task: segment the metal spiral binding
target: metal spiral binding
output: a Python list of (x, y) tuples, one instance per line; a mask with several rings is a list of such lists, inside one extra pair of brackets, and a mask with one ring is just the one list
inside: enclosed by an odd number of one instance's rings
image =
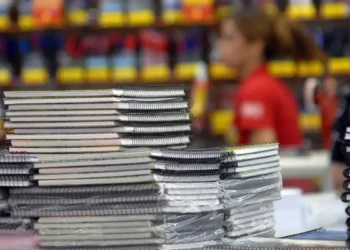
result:
[(161, 198), (157, 195), (152, 195), (142, 194), (144, 195), (134, 196), (126, 195), (128, 196), (104, 197), (90, 197), (82, 199), (76, 198), (78, 197), (68, 199), (66, 198), (59, 198), (45, 197), (45, 199), (40, 197), (36, 198), (16, 198), (10, 197), (8, 201), (10, 206), (29, 205), (34, 205), (32, 206), (39, 205), (82, 205), (115, 204), (129, 203), (146, 202), (156, 202)]
[(31, 161), (29, 156), (25, 153), (9, 153), (8, 149), (7, 148), (4, 148), (0, 149), (0, 163), (30, 163)]
[(188, 103), (186, 102), (171, 102), (161, 103), (157, 102), (151, 103), (141, 103), (131, 102), (127, 102), (128, 106), (128, 109), (133, 110), (178, 110), (187, 109), (188, 107)]
[(168, 89), (164, 90), (150, 89), (133, 89), (135, 90), (128, 89), (124, 89), (123, 92), (123, 96), (128, 97), (147, 98), (166, 97), (184, 97), (186, 94), (184, 89), (179, 89), (181, 88), (177, 89)]
[(0, 175), (29, 175), (34, 173), (34, 168), (33, 164), (19, 163), (14, 163), (16, 164), (10, 163), (0, 163)]
[(190, 119), (189, 114), (186, 112), (172, 112), (174, 113), (152, 114), (144, 114), (146, 113), (138, 114), (123, 114), (120, 118), (121, 121), (128, 122), (138, 122), (136, 123), (145, 122), (151, 123), (166, 122), (172, 122), (189, 121)]
[(167, 161), (158, 161), (155, 163), (156, 169), (159, 165), (159, 169), (163, 170), (172, 171), (181, 171), (185, 172), (190, 171), (204, 171), (219, 170), (220, 168), (220, 163), (179, 163)]
[(145, 146), (156, 147), (163, 146), (174, 145), (185, 144), (190, 143), (190, 140), (188, 136), (181, 136), (183, 137), (164, 138), (146, 138), (138, 139), (130, 138), (131, 142), (131, 145), (129, 146)]
[(181, 162), (196, 162), (200, 163), (204, 162), (209, 163), (220, 163), (221, 161), (221, 151), (219, 150), (203, 150), (199, 151), (193, 150), (180, 150), (164, 149), (160, 149), (162, 150), (157, 150), (151, 151), (150, 155), (152, 158), (169, 160)]
[[(344, 177), (345, 177), (345, 181), (343, 182), (343, 186), (344, 186), (349, 183), (350, 179), (350, 156), (348, 152), (347, 154), (347, 146), (348, 142), (345, 139), (346, 134), (346, 130), (340, 133), (340, 139), (343, 139), (341, 149), (345, 159), (345, 163), (347, 166), (343, 173)], [(341, 200), (344, 202), (349, 204), (349, 200), (347, 197), (350, 193), (345, 191), (341, 196)], [(349, 206), (346, 210), (346, 213), (350, 216), (349, 210), (350, 208)], [(348, 242), (350, 239), (348, 234), (348, 236)], [(344, 189), (347, 190), (349, 190), (349, 188)], [(347, 225), (349, 231), (349, 225)]]
[(198, 172), (194, 175), (190, 172), (177, 172), (161, 171), (158, 170), (154, 171), (156, 175), (155, 177), (157, 181), (164, 182), (214, 182), (219, 180), (220, 179), (220, 175), (218, 171), (204, 171)]
[(99, 205), (68, 205), (48, 207), (44, 206), (19, 206), (15, 208), (11, 211), (11, 215), (15, 217), (57, 217), (74, 216), (72, 217), (81, 216), (100, 216), (127, 215), (150, 214), (156, 214), (163, 213), (167, 208), (167, 203), (158, 202), (157, 204), (153, 203), (140, 202), (142, 203), (131, 204), (121, 204)]
[(184, 124), (182, 125), (176, 125), (168, 126), (166, 125), (162, 126), (156, 125), (158, 126), (138, 126), (132, 127), (134, 131), (132, 132), (142, 134), (161, 133), (167, 133), (182, 132), (186, 132), (191, 131), (191, 124)]
[(70, 195), (89, 194), (100, 194), (111, 193), (115, 194), (120, 193), (129, 193), (145, 191), (150, 192), (157, 192), (161, 189), (159, 185), (155, 183), (151, 183), (147, 184), (120, 185), (93, 186), (71, 187), (52, 187), (48, 188), (44, 187), (34, 187), (26, 189), (14, 188), (10, 190), (10, 196), (23, 195), (28, 196), (28, 195), (32, 196), (45, 195), (51, 196), (52, 195), (62, 195), (66, 194)]
[(34, 183), (30, 177), (26, 176), (14, 176), (10, 175), (8, 176), (0, 176), (0, 186), (9, 187), (26, 187), (33, 186), (34, 184)]

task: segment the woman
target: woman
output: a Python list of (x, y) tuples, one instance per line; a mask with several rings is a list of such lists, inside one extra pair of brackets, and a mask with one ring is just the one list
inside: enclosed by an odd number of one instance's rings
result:
[(281, 147), (299, 147), (302, 143), (302, 134), (298, 123), (299, 112), (297, 103), (292, 93), (283, 82), (273, 77), (268, 71), (266, 64), (270, 59), (285, 58), (291, 58), (297, 60), (310, 60), (315, 59), (324, 61), (325, 57), (323, 53), (316, 48), (312, 41), (301, 27), (283, 17), (271, 16), (257, 9), (246, 9), (239, 12), (232, 17), (223, 21), (221, 28), (221, 52), (224, 63), (236, 70), (241, 81), (235, 100), (234, 106), (236, 111), (235, 123), (239, 136), (239, 144), (253, 144), (266, 143), (278, 141)]

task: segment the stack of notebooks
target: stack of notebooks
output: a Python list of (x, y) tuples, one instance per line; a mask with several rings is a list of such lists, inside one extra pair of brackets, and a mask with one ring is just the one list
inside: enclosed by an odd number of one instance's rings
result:
[(26, 158), (31, 164), (29, 182), (39, 186), (23, 188), (11, 188), (8, 201), (12, 218), (35, 218), (34, 227), (43, 247), (47, 249), (121, 249), (139, 249), (143, 247), (151, 249), (200, 249), (226, 237), (235, 238), (248, 235), (273, 235), (274, 220), (271, 214), (273, 201), (279, 198), (281, 183), (278, 150), (278, 144), (259, 145), (250, 147), (191, 150), (184, 149), (190, 141), (190, 123), (186, 90), (182, 87), (161, 87), (149, 88), (125, 87), (112, 90), (70, 91), (5, 92), (7, 138), (10, 142), (10, 153), (25, 153)]
[(39, 172), (33, 176), (40, 186), (86, 185), (127, 183), (130, 177), (139, 176), (139, 182), (147, 181), (157, 169), (151, 165), (150, 160), (145, 156), (149, 154), (148, 149), (141, 149), (131, 150), (135, 148), (161, 148), (166, 147), (181, 148), (186, 147), (190, 140), (189, 134), (191, 130), (190, 119), (188, 112), (187, 90), (183, 86), (169, 87), (134, 87), (130, 86), (111, 90), (50, 91), (5, 92), (4, 104), (7, 108), (5, 126), (7, 133), (7, 137), (11, 145), (9, 149), (10, 153), (25, 152), (30, 156), (38, 159), (38, 163), (34, 166)]
[(162, 170), (153, 173), (149, 179), (145, 179), (141, 182), (137, 172), (123, 179), (124, 184), (114, 185), (88, 185), (76, 187), (69, 185), (58, 187), (35, 187), (24, 189), (10, 189), (9, 205), (13, 208), (11, 216), (39, 218), (35, 227), (44, 248), (84, 247), (125, 246), (154, 245), (168, 245), (175, 246), (192, 243), (200, 244), (222, 239), (225, 235), (229, 237), (238, 237), (248, 235), (273, 235), (274, 226), (272, 201), (279, 198), (279, 192), (281, 183), (278, 165), (274, 164), (269, 168), (257, 167), (268, 162), (278, 162), (279, 158), (274, 154), (278, 149), (277, 143), (251, 147), (199, 150), (169, 149), (149, 149), (147, 156), (154, 166), (163, 166)]
[(222, 166), (226, 169), (221, 175), (220, 185), (222, 194), (221, 201), (224, 207), (225, 219), (224, 225), (226, 238), (235, 238), (254, 235), (259, 237), (268, 236), (273, 236), (275, 223), (273, 202), (281, 198), (282, 180), (279, 162), (278, 144), (265, 145), (249, 147), (243, 147), (236, 149), (224, 156)]

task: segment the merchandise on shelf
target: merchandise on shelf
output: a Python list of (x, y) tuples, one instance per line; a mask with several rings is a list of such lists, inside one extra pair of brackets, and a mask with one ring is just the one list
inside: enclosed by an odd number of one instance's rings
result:
[(184, 22), (184, 17), (182, 9), (182, 0), (162, 0), (162, 20), (164, 24), (169, 25), (176, 24), (180, 24)]
[(33, 3), (33, 14), (35, 22), (36, 27), (58, 27), (63, 25), (64, 21), (64, 1), (62, 0), (34, 0)]
[(320, 9), (320, 16), (325, 19), (329, 19), (344, 18), (348, 16), (349, 14), (349, 8), (347, 0), (323, 0)]
[(33, 7), (32, 9), (33, 4), (33, 0), (19, 0), (17, 6), (19, 18), (18, 19), (18, 23), (19, 27), (23, 30), (30, 30), (35, 28), (35, 23), (33, 13)]
[(11, 0), (0, 0), (0, 30), (5, 30), (9, 28), (10, 24), (9, 13), (9, 9), (11, 5)]
[(232, 14), (233, 10), (233, 7), (232, 0), (217, 0), (216, 3), (216, 14), (217, 20), (220, 20)]
[(89, 19), (88, 9), (89, 5), (89, 1), (87, 0), (66, 0), (65, 2), (65, 6), (67, 23), (70, 25), (85, 25), (88, 23)]
[(289, 0), (289, 4), (287, 8), (287, 14), (291, 19), (306, 20), (315, 18), (316, 14), (316, 8), (312, 0)]
[(125, 37), (118, 36), (115, 42), (114, 47), (114, 51), (111, 58), (112, 76), (112, 80), (116, 82), (125, 82), (136, 81), (138, 76), (137, 67), (136, 43), (136, 36), (131, 34)]
[(140, 36), (141, 40), (141, 44), (140, 59), (139, 58), (141, 73), (141, 78), (145, 81), (167, 81), (170, 77), (170, 73), (168, 57), (167, 50), (168, 52), (168, 36), (160, 33), (153, 30), (146, 30), (141, 32)]
[(124, 25), (126, 25), (126, 6), (125, 1), (121, 0), (102, 0), (98, 2), (98, 24), (102, 27), (120, 27)]
[(154, 9), (153, 0), (128, 0), (127, 2), (128, 8), (127, 6), (128, 14), (128, 24), (132, 26), (147, 26), (151, 25), (155, 23), (155, 16)]
[(8, 86), (10, 83), (11, 85), (11, 72), (9, 64), (5, 59), (6, 44), (4, 39), (1, 39), (0, 42), (0, 86)]
[(28, 85), (41, 86), (47, 84), (49, 80), (49, 75), (45, 61), (41, 50), (37, 46), (37, 44), (34, 44), (32, 38), (31, 40), (23, 38), (20, 42), (20, 46), (21, 54), (23, 58), (23, 64), (21, 72), (21, 80), (23, 85)]
[(186, 23), (194, 23), (196, 24), (211, 23), (214, 21), (215, 13), (214, 4), (215, 4), (214, 0), (183, 0), (183, 10)]
[(109, 37), (105, 35), (101, 35), (95, 36), (92, 35), (84, 37), (82, 41), (84, 49), (85, 57), (84, 55), (85, 73), (85, 80), (92, 83), (105, 83), (110, 82), (111, 77), (110, 73), (110, 65), (108, 55), (109, 50), (110, 52), (110, 42)]
[(202, 60), (202, 33), (198, 30), (193, 29), (192, 31), (182, 32), (177, 33), (175, 38), (176, 42), (176, 58), (175, 73), (175, 77), (181, 80), (192, 80), (195, 75), (196, 63)]

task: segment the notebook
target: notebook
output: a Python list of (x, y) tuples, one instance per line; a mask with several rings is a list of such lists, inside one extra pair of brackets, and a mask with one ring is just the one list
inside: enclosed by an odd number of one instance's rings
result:
[(145, 98), (139, 98), (135, 97), (131, 98), (121, 97), (123, 98), (113, 97), (79, 97), (67, 98), (61, 97), (63, 98), (44, 98), (16, 99), (4, 98), (4, 104), (7, 105), (33, 104), (54, 104), (58, 103), (62, 104), (66, 104), (77, 103), (75, 104), (84, 103), (106, 103), (127, 102), (133, 101), (142, 102), (158, 102), (179, 101), (183, 101), (184, 99), (180, 97), (167, 97)]
[(187, 101), (175, 101), (160, 103), (162, 102), (134, 102), (105, 103), (83, 104), (33, 104), (9, 105), (8, 110), (13, 111), (37, 111), (41, 110), (45, 111), (52, 110), (104, 110), (108, 109), (115, 110), (128, 110), (139, 111), (144, 110), (142, 111), (175, 110), (181, 110), (189, 108)]
[(171, 97), (182, 97), (186, 96), (187, 86), (182, 85), (176, 86), (167, 86), (166, 88), (163, 86), (127, 86), (123, 85), (118, 87), (114, 89), (100, 90), (77, 90), (55, 91), (5, 91), (3, 95), (7, 98), (27, 98), (60, 97), (95, 97), (110, 96), (129, 97), (148, 98)]
[[(173, 136), (168, 136), (121, 136), (117, 139), (94, 139), (96, 140), (82, 139), (76, 140), (72, 139), (70, 140), (63, 138), (60, 140), (11, 140), (12, 146), (16, 148), (24, 148), (33, 147), (37, 148), (58, 147), (84, 147), (95, 146), (93, 147), (102, 146), (131, 146), (135, 147), (162, 146), (166, 146), (186, 144), (190, 142), (189, 136)], [(23, 150), (23, 152), (28, 152), (27, 150)]]
[[(59, 175), (57, 175), (57, 179), (40, 179), (38, 182), (39, 186), (50, 186), (73, 185), (85, 185), (118, 184), (133, 183), (156, 182), (180, 182), (178, 183), (187, 182), (214, 182), (219, 180), (219, 173), (199, 173), (195, 175), (187, 174), (168, 174), (170, 175), (159, 173), (146, 173), (147, 170), (143, 170), (139, 171), (135, 171), (133, 175), (129, 177), (125, 176), (118, 176), (118, 174), (112, 173), (104, 173), (96, 175), (96, 177), (91, 177), (91, 176), (82, 174), (81, 178), (77, 178), (73, 179), (78, 176), (72, 174), (72, 179), (60, 179)], [(38, 175), (37, 179), (43, 175)]]
[(80, 128), (72, 129), (24, 129), (19, 132), (23, 132), (26, 131), (26, 134), (22, 133), (17, 133), (17, 129), (14, 129), (13, 134), (6, 135), (6, 139), (11, 140), (27, 140), (60, 139), (106, 139), (119, 138), (123, 135), (116, 134), (119, 133), (138, 134), (179, 133), (185, 133), (191, 131), (191, 124), (169, 125), (159, 125), (155, 124), (152, 126), (139, 125), (127, 126), (129, 125), (107, 128), (92, 128), (84, 129)]

